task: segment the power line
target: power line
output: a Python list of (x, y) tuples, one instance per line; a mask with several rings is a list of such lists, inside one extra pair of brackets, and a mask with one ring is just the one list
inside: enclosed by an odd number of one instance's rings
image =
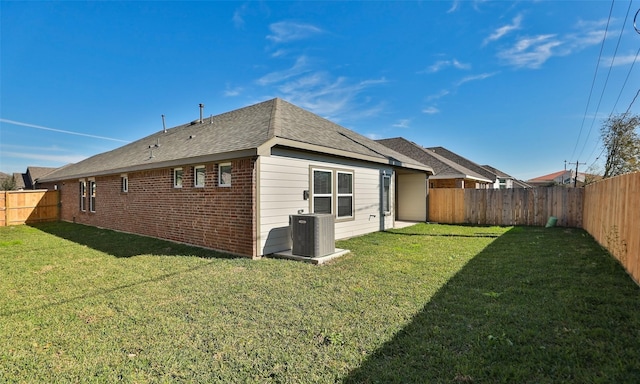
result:
[(608, 18), (604, 36), (602, 42), (597, 62), (596, 67), (592, 81), (591, 87), (585, 110), (578, 137), (572, 153), (571, 158), (574, 155), (580, 140), (581, 134), (583, 129), (587, 114), (596, 79), (603, 50), (606, 39), (607, 34), (615, 0), (612, 0), (610, 11)]
[(625, 17), (616, 45), (607, 74), (605, 81), (594, 115), (591, 125), (588, 132), (583, 146), (577, 158), (581, 157), (587, 145), (589, 137), (595, 123), (598, 112), (608, 83), (613, 66), (619, 47), (622, 37), (625, 26), (630, 12), (632, 1), (630, 1)]

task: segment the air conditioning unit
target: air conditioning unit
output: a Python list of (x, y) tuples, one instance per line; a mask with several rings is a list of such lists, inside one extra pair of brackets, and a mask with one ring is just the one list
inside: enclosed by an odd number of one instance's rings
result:
[(297, 256), (312, 257), (321, 257), (335, 252), (335, 238), (334, 219), (332, 215), (328, 214), (301, 214), (299, 215), (291, 215), (290, 217), (292, 240), (292, 254)]

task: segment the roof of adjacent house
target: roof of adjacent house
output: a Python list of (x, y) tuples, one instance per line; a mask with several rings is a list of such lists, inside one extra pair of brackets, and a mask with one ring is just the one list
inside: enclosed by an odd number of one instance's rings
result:
[(462, 178), (478, 180), (483, 182), (492, 183), (493, 181), (483, 176), (478, 173), (463, 166), (432, 151), (430, 151), (415, 143), (401, 137), (396, 138), (382, 139), (376, 141), (396, 151), (404, 154), (424, 164), (431, 166), (436, 174), (429, 178), (436, 179)]
[(475, 172), (491, 180), (495, 181), (498, 175), (490, 170), (485, 168), (484, 167), (449, 150), (441, 146), (436, 147), (429, 147), (425, 149), (436, 153), (441, 156), (446, 158)]
[(482, 165), (481, 167), (485, 168), (486, 169), (494, 174), (498, 177), (500, 178), (504, 178), (515, 179), (514, 177), (496, 168), (489, 165)]
[(13, 177), (15, 182), (15, 187), (18, 191), (19, 190), (27, 189), (27, 185), (29, 184), (28, 179), (26, 174), (24, 174), (16, 172), (17, 173), (13, 173)]
[(59, 168), (52, 167), (40, 167), (28, 166), (26, 172), (28, 180), (30, 184), (27, 188), (32, 188), (36, 185), (40, 178), (42, 178), (48, 175)]
[(527, 180), (530, 182), (547, 182), (547, 181), (551, 182), (556, 180), (557, 179), (562, 179), (562, 178), (567, 176), (572, 177), (573, 174), (571, 170), (562, 170), (564, 171), (560, 171), (545, 175), (534, 178)]
[(368, 138), (276, 97), (270, 100), (165, 130), (156, 133), (108, 152), (96, 155), (77, 163), (62, 168), (39, 179), (43, 182), (177, 166), (192, 163), (208, 162), (266, 154), (275, 146), (286, 147), (385, 164), (433, 173), (431, 168), (392, 150)]

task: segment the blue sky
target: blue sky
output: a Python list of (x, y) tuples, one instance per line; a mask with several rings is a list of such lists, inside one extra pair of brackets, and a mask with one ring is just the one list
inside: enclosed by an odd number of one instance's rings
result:
[(603, 120), (612, 113), (640, 112), (640, 101), (632, 103), (640, 85), (640, 64), (636, 63), (640, 36), (634, 29), (633, 19), (640, 6), (637, 1), (583, 1), (257, 2), (1, 2), (0, 89), (0, 172), (25, 172), (27, 166), (61, 166), (115, 148), (161, 130), (163, 113), (169, 128), (199, 118), (198, 103), (205, 104), (204, 116), (215, 115), (277, 96), (371, 138), (404, 137), (423, 146), (443, 146), (480, 164), (488, 164), (523, 180), (564, 169), (564, 162), (581, 162), (580, 171), (593, 164), (600, 153), (599, 132)]

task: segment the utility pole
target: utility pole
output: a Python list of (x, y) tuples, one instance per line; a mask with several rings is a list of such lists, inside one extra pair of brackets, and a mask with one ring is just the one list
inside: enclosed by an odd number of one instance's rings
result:
[(577, 187), (578, 170), (578, 166), (581, 165), (586, 165), (586, 163), (579, 163), (577, 160), (576, 162), (576, 172), (574, 180), (574, 188)]

